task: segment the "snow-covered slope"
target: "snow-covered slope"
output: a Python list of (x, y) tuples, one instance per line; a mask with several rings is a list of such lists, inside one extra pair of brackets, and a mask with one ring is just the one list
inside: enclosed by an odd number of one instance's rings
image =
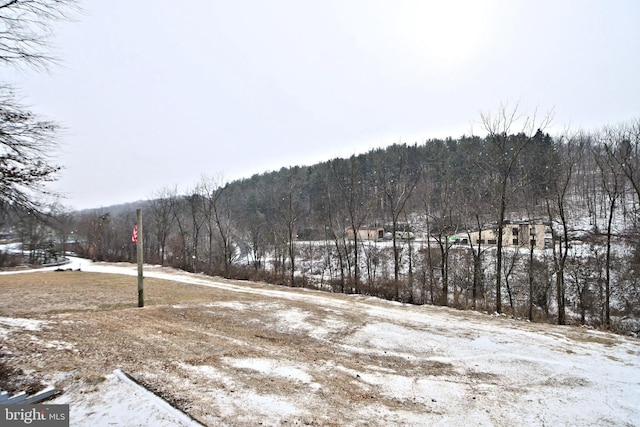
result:
[[(191, 414), (205, 425), (278, 425), (282, 424), (494, 426), (534, 425), (629, 426), (640, 425), (640, 340), (581, 328), (534, 324), (481, 314), (427, 306), (411, 306), (370, 298), (216, 280), (208, 277), (151, 266), (145, 268), (145, 276), (207, 286), (229, 292), (227, 300), (164, 308), (178, 312), (199, 308), (254, 328), (253, 336), (265, 338), (264, 348), (247, 347), (240, 353), (226, 353), (196, 364), (187, 360), (166, 361), (176, 370), (157, 379), (178, 396), (190, 402)], [(90, 394), (80, 389), (68, 390), (54, 402), (71, 404), (72, 426), (121, 425), (181, 425), (149, 398), (132, 391), (111, 376)], [(76, 259), (71, 267), (93, 272), (136, 275), (136, 266), (131, 264), (105, 264)], [(239, 336), (229, 336), (218, 330), (214, 336), (229, 346), (242, 346)], [(292, 338), (281, 346), (265, 335), (267, 330)], [(295, 343), (298, 338), (317, 344), (318, 348), (299, 348)], [(248, 294), (255, 297), (250, 304), (238, 296)], [(12, 328), (19, 328), (20, 322), (14, 322)]]

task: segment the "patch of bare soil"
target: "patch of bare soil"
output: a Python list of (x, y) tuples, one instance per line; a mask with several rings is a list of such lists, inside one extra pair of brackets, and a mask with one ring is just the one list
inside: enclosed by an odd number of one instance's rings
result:
[(33, 394), (45, 388), (38, 378), (26, 374), (22, 369), (14, 367), (7, 363), (6, 361), (9, 355), (3, 352), (0, 347), (0, 390), (6, 391), (11, 395), (21, 392), (25, 392), (29, 395)]

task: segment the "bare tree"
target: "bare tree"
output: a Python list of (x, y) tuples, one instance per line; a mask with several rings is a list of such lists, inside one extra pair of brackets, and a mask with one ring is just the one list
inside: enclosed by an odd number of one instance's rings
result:
[[(56, 179), (56, 175), (60, 168), (52, 163), (50, 155), (57, 145), (56, 136), (59, 126), (53, 122), (40, 119), (21, 104), (10, 86), (0, 85), (0, 177), (0, 212), (10, 208), (35, 212), (41, 211), (42, 205), (35, 199), (47, 194), (45, 184)], [(77, 9), (75, 0), (7, 0), (0, 2), (0, 64), (11, 67), (28, 67), (44, 69), (55, 60), (49, 53), (49, 40), (54, 22), (69, 18), (71, 11)]]
[[(628, 123), (623, 123), (616, 126), (608, 127), (605, 132), (616, 137), (609, 139), (609, 150), (612, 158), (620, 169), (633, 190), (635, 197), (633, 201), (633, 206), (631, 210), (635, 236), (633, 236), (637, 242), (637, 237), (640, 232), (640, 117)], [(625, 212), (628, 206), (624, 206)]]
[(450, 240), (450, 236), (454, 235), (457, 231), (457, 220), (453, 215), (453, 210), (449, 204), (450, 200), (446, 199), (441, 201), (442, 205), (437, 207), (436, 213), (430, 212), (430, 204), (426, 201), (424, 202), (425, 210), (429, 224), (429, 241), (434, 238), (437, 243), (440, 250), (440, 269), (442, 293), (439, 304), (443, 306), (448, 306), (449, 286), (449, 254), (454, 241)]
[(261, 198), (257, 196), (262, 193), (261, 188), (252, 187), (236, 193), (238, 200), (236, 204), (236, 222), (238, 225), (238, 231), (241, 236), (244, 249), (248, 255), (252, 260), (253, 267), (256, 272), (261, 268), (265, 269), (264, 260), (267, 244), (267, 237), (268, 231), (267, 226), (268, 222), (264, 207), (261, 202)]
[(619, 125), (618, 127), (610, 128), (609, 132), (617, 133), (615, 140), (611, 141), (615, 145), (615, 149), (611, 150), (614, 159), (618, 164), (634, 190), (636, 197), (636, 202), (640, 205), (640, 117), (628, 123)]
[(334, 256), (332, 251), (335, 247), (335, 257), (337, 258), (338, 264), (340, 292), (345, 293), (347, 261), (347, 245), (345, 233), (346, 224), (340, 220), (340, 215), (338, 215), (340, 196), (333, 182), (333, 177), (327, 173), (322, 184), (324, 190), (323, 195), (323, 217), (325, 224), (325, 240), (332, 241), (333, 245), (326, 245), (327, 252), (326, 257), (332, 280), (334, 276), (331, 272), (333, 271), (333, 264), (332, 259)]
[(535, 112), (531, 117), (520, 113), (517, 105), (511, 109), (505, 105), (501, 105), (496, 114), (481, 113), (480, 118), (482, 127), (487, 133), (486, 138), (493, 148), (492, 165), (488, 165), (497, 179), (497, 201), (498, 205), (497, 220), (496, 287), (496, 312), (502, 313), (502, 296), (501, 292), (503, 235), (507, 209), (510, 202), (509, 197), (510, 181), (520, 155), (532, 140), (533, 136), (539, 131), (544, 130), (551, 120), (550, 113), (540, 120)]
[[(521, 293), (518, 284), (520, 281), (516, 276), (515, 284), (511, 282), (511, 278), (515, 275), (517, 276), (518, 267), (522, 264), (521, 259), (521, 253), (517, 250), (511, 250), (506, 252), (505, 261), (503, 264), (504, 273), (504, 279), (510, 306), (513, 316), (517, 315), (518, 308), (514, 299)], [(530, 258), (529, 265), (529, 288), (530, 290), (529, 303), (530, 311), (532, 306), (532, 290), (533, 286), (531, 281), (533, 277), (531, 273), (532, 269), (532, 258)]]
[[(467, 232), (467, 240), (473, 261), (472, 302), (473, 309), (477, 308), (477, 301), (483, 297), (484, 290), (483, 263), (484, 254), (489, 248), (484, 246), (481, 238), (482, 232), (491, 214), (492, 202), (489, 191), (492, 179), (491, 175), (486, 172), (486, 163), (483, 159), (486, 155), (485, 143), (478, 137), (463, 139), (464, 144), (461, 150), (464, 154), (461, 161), (465, 166), (465, 173), (461, 173), (459, 193), (463, 195), (464, 203), (460, 206), (461, 216), (465, 221)], [(474, 240), (471, 233), (475, 230), (478, 234), (478, 238)]]
[(575, 298), (574, 303), (574, 311), (579, 312), (581, 324), (585, 325), (589, 323), (588, 315), (592, 315), (596, 305), (597, 293), (601, 279), (602, 264), (604, 264), (604, 257), (600, 250), (600, 246), (592, 243), (588, 245), (584, 245), (583, 253), (578, 257), (575, 253), (568, 258), (566, 266), (568, 288), (572, 291)]
[(230, 277), (230, 269), (232, 258), (231, 231), (231, 211), (228, 197), (229, 187), (225, 182), (223, 176), (217, 177), (202, 177), (200, 185), (198, 187), (198, 191), (202, 197), (202, 202), (200, 205), (208, 235), (208, 268), (211, 273), (213, 256), (214, 234), (216, 233), (220, 236), (219, 244), (222, 255), (223, 276), (226, 278)]
[(399, 301), (399, 273), (400, 267), (399, 256), (400, 250), (397, 243), (398, 224), (402, 214), (406, 214), (405, 207), (413, 192), (420, 178), (420, 168), (417, 162), (417, 158), (412, 147), (394, 145), (388, 148), (383, 158), (375, 159), (375, 174), (374, 182), (382, 196), (382, 203), (391, 217), (392, 232), (392, 243), (394, 259), (394, 270), (395, 298)]
[(150, 201), (149, 210), (150, 217), (148, 229), (151, 229), (156, 238), (158, 249), (158, 254), (161, 266), (165, 264), (166, 252), (167, 241), (173, 229), (176, 218), (173, 213), (172, 209), (176, 202), (177, 196), (177, 190), (175, 186), (172, 188), (166, 187), (158, 191)]
[(295, 246), (296, 234), (296, 228), (300, 213), (300, 180), (298, 176), (299, 172), (299, 168), (293, 168), (287, 171), (284, 191), (281, 198), (283, 203), (278, 203), (276, 208), (279, 213), (282, 220), (285, 223), (287, 235), (287, 246), (290, 265), (290, 285), (295, 287), (296, 250)]
[(79, 10), (76, 0), (5, 0), (0, 2), (0, 62), (8, 66), (19, 67), (27, 66), (34, 68), (44, 69), (57, 60), (51, 55), (50, 39), (53, 33), (53, 24), (57, 22), (70, 19), (73, 14)]
[(190, 229), (189, 233), (190, 241), (190, 247), (189, 256), (190, 260), (187, 260), (192, 272), (197, 272), (200, 261), (199, 255), (200, 257), (199, 249), (200, 245), (201, 231), (204, 224), (204, 220), (201, 214), (202, 197), (196, 190), (192, 190), (189, 194), (185, 196), (187, 215), (189, 222)]
[(61, 205), (54, 205), (49, 214), (49, 221), (56, 233), (59, 245), (59, 249), (61, 256), (65, 256), (67, 252), (67, 246), (70, 237), (73, 233), (73, 229), (75, 225), (75, 217), (71, 212)]
[(171, 212), (174, 218), (178, 231), (178, 240), (174, 245), (170, 245), (173, 251), (182, 253), (178, 262), (179, 267), (188, 271), (196, 271), (199, 260), (199, 247), (201, 236), (201, 232), (204, 222), (202, 218), (200, 206), (202, 202), (202, 198), (194, 188), (185, 195), (174, 198), (170, 198), (171, 204)]
[[(556, 301), (558, 308), (558, 324), (562, 325), (566, 323), (565, 302), (565, 268), (569, 251), (570, 212), (568, 199), (572, 182), (575, 178), (576, 169), (581, 161), (589, 138), (583, 133), (570, 134), (567, 130), (564, 136), (560, 137), (557, 149), (551, 154), (555, 157), (548, 160), (551, 169), (557, 169), (555, 179), (550, 182), (551, 188), (546, 199), (547, 214), (551, 225), (553, 258), (556, 277)], [(561, 229), (558, 231), (555, 224)]]
[(58, 127), (55, 123), (41, 120), (31, 113), (26, 111), (23, 106), (19, 104), (11, 90), (5, 86), (0, 86), (0, 177), (0, 211), (5, 211), (10, 208), (34, 211), (41, 211), (42, 205), (35, 200), (40, 196), (48, 194), (44, 184), (55, 180), (60, 167), (52, 164), (50, 155), (57, 145), (56, 134)]
[(45, 247), (45, 243), (47, 236), (47, 229), (44, 222), (39, 215), (32, 211), (28, 210), (18, 215), (19, 219), (16, 224), (16, 230), (23, 245), (22, 248), (24, 254), (25, 247), (28, 251), (28, 262), (31, 264), (41, 263), (44, 261), (41, 252), (42, 248)]
[(613, 222), (618, 202), (624, 190), (623, 173), (618, 162), (615, 160), (615, 146), (620, 136), (614, 129), (610, 128), (604, 130), (600, 137), (600, 144), (594, 148), (593, 154), (599, 169), (601, 182), (601, 188), (607, 199), (606, 257), (605, 267), (604, 310), (603, 322), (606, 327), (610, 326), (611, 267), (612, 259), (612, 241), (614, 229), (614, 224)]
[(359, 241), (358, 231), (364, 224), (369, 215), (371, 204), (370, 196), (367, 190), (368, 186), (364, 179), (365, 161), (363, 157), (359, 156), (351, 156), (349, 159), (343, 160), (336, 159), (331, 162), (331, 170), (334, 184), (338, 190), (339, 204), (344, 207), (344, 212), (354, 237), (353, 246), (353, 287), (358, 294), (361, 290), (360, 288)]

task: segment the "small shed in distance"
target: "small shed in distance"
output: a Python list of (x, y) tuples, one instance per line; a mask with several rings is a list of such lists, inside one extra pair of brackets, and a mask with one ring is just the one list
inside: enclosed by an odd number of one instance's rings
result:
[[(378, 241), (384, 238), (384, 227), (360, 227), (357, 231), (357, 236), (358, 240)], [(345, 230), (348, 240), (355, 240), (356, 236), (352, 227), (350, 227)]]

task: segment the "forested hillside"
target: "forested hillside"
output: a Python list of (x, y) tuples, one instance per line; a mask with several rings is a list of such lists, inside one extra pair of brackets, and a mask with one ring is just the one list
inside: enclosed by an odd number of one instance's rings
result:
[[(597, 132), (580, 132), (551, 135), (537, 128), (523, 128), (513, 133), (508, 116), (483, 117), (486, 135), (431, 140), (418, 144), (397, 144), (358, 155), (307, 166), (285, 168), (230, 182), (211, 172), (185, 192), (169, 186), (161, 188), (147, 201), (139, 204), (79, 212), (56, 212), (46, 226), (25, 215), (15, 227), (28, 248), (42, 248), (46, 239), (53, 239), (60, 247), (97, 260), (135, 261), (135, 248), (130, 239), (137, 206), (142, 208), (145, 261), (224, 277), (263, 280), (287, 285), (322, 288), (336, 292), (368, 294), (414, 304), (437, 304), (509, 314), (533, 320), (586, 324), (636, 334), (640, 328), (635, 320), (640, 314), (639, 253), (640, 217), (640, 119), (607, 127)], [(507, 244), (509, 225), (515, 221), (545, 224), (551, 244), (536, 250), (525, 235), (516, 249)], [(383, 239), (370, 239), (352, 231), (366, 227), (382, 229)], [(491, 244), (472, 238), (472, 233), (491, 229), (497, 237)], [(45, 234), (54, 227), (57, 237)]]

